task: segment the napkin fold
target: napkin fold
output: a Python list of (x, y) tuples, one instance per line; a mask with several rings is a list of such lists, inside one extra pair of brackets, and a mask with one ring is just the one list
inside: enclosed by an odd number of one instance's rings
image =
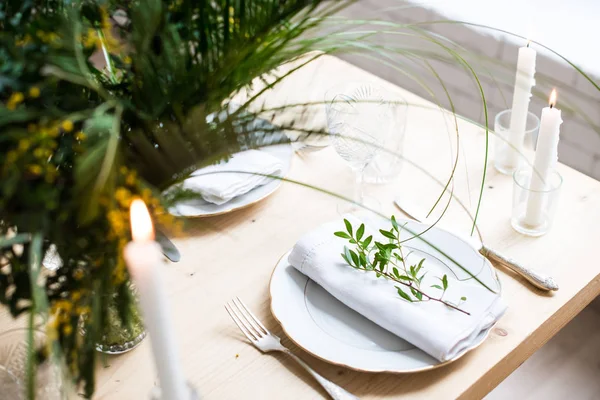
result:
[(183, 188), (200, 194), (205, 201), (218, 205), (224, 204), (234, 198), (244, 194), (257, 187), (269, 183), (273, 178), (264, 175), (280, 176), (282, 171), (282, 163), (278, 158), (260, 150), (247, 150), (235, 154), (226, 162), (205, 167), (196, 171), (182, 183)]
[[(469, 315), (453, 310), (438, 302), (430, 301), (411, 303), (400, 298), (395, 287), (401, 285), (387, 279), (376, 277), (375, 273), (357, 270), (347, 265), (341, 256), (346, 240), (333, 236), (334, 231), (345, 231), (343, 220), (327, 223), (308, 233), (297, 242), (288, 258), (290, 264), (322, 287), (344, 304), (380, 326), (402, 338), (442, 362), (452, 359), (461, 354), (483, 338), (507, 308), (500, 296), (473, 281), (459, 281), (448, 275), (449, 287), (444, 299), (456, 304), (463, 295), (467, 300), (459, 307), (471, 314)], [(439, 275), (438, 271), (428, 273), (421, 285), (424, 292), (433, 295), (440, 294), (435, 288), (430, 288), (431, 284), (439, 283), (433, 275)], [(376, 241), (387, 242), (378, 232), (367, 225), (365, 236), (373, 234)], [(353, 216), (345, 217), (357, 228), (362, 222)], [(410, 262), (419, 261), (421, 257), (416, 256)], [(425, 260), (423, 269), (427, 270), (428, 259)], [(389, 229), (388, 225), (380, 228)]]

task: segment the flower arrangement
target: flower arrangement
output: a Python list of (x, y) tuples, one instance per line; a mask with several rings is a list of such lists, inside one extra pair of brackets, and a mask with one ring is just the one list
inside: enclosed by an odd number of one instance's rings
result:
[[(176, 230), (178, 224), (166, 211), (159, 194), (186, 174), (206, 164), (220, 160), (238, 150), (269, 141), (268, 132), (259, 137), (252, 129), (253, 115), (246, 111), (252, 100), (232, 112), (227, 103), (232, 94), (248, 86), (254, 78), (314, 48), (318, 40), (303, 38), (303, 34), (317, 26), (320, 19), (342, 6), (337, 2), (320, 8), (320, 1), (295, 0), (211, 1), (172, 0), (114, 1), (9, 0), (0, 4), (0, 256), (0, 302), (8, 307), (14, 317), (28, 312), (31, 327), (43, 324), (50, 342), (42, 353), (63, 359), (77, 386), (90, 398), (94, 390), (95, 349), (108, 322), (110, 294), (116, 294), (118, 315), (125, 327), (130, 323), (132, 297), (128, 288), (128, 275), (121, 253), (130, 238), (128, 208), (133, 197), (140, 197), (149, 205), (157, 224)], [(63, 266), (51, 272), (42, 268), (42, 259), (51, 246), (55, 248)], [(33, 397), (35, 357), (29, 357), (29, 396)], [(212, 121), (206, 117), (215, 112), (220, 116)], [(78, 334), (82, 320), (84, 336)]]

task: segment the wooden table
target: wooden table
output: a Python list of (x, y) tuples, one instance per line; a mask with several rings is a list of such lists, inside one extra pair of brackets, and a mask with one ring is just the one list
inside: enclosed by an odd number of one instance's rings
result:
[[(594, 252), (600, 233), (600, 183), (562, 165), (558, 167), (564, 179), (559, 207), (553, 229), (540, 239), (521, 236), (511, 228), (512, 178), (497, 173), (489, 162), (479, 223), (485, 242), (524, 263), (552, 275), (561, 286), (558, 292), (547, 294), (534, 289), (521, 278), (500, 270), (504, 298), (509, 305), (508, 311), (482, 346), (450, 365), (422, 373), (401, 375), (360, 373), (325, 363), (298, 349), (284, 334), (270, 313), (268, 288), (270, 275), (277, 261), (302, 234), (324, 222), (338, 217), (336, 210), (337, 199), (288, 182), (266, 200), (240, 211), (212, 218), (190, 220), (186, 237), (175, 240), (182, 253), (182, 262), (168, 266), (167, 282), (173, 311), (173, 324), (179, 336), (183, 366), (188, 378), (206, 399), (309, 399), (326, 398), (326, 393), (288, 357), (281, 355), (263, 355), (246, 341), (222, 306), (234, 296), (240, 296), (274, 333), (282, 337), (284, 343), (322, 374), (362, 398), (430, 398), (434, 399), (479, 398), (485, 395), (538, 349), (600, 293), (600, 265)], [(371, 81), (403, 95), (410, 102), (404, 154), (438, 179), (445, 180), (449, 176), (457, 145), (453, 117), (430, 103), (333, 57), (325, 56), (286, 79), (281, 88), (265, 97), (269, 103), (322, 100), (325, 90), (337, 83), (350, 80)], [(108, 368), (98, 367), (97, 399), (123, 399), (144, 398), (156, 380), (147, 339), (138, 349), (125, 355), (107, 358)], [(473, 123), (459, 120), (460, 152), (454, 192), (474, 213), (484, 165), (485, 133)], [(289, 177), (337, 192), (349, 193), (353, 175), (331, 147), (320, 151), (295, 156)], [(370, 188), (388, 213), (395, 212), (391, 201), (399, 195), (432, 205), (442, 188), (421, 171), (406, 162), (397, 181), (387, 185)], [(464, 212), (453, 204), (443, 220), (454, 229), (468, 234), (470, 223)], [(324, 112), (322, 105), (314, 124), (323, 124)]]

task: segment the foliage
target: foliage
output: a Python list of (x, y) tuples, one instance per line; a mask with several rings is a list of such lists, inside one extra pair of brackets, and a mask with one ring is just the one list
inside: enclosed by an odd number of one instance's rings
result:
[(424, 259), (414, 265), (407, 265), (406, 259), (408, 255), (404, 255), (400, 237), (402, 229), (393, 215), (390, 220), (392, 227), (388, 230), (380, 229), (379, 232), (388, 242), (373, 241), (373, 235), (365, 236), (365, 227), (364, 222), (355, 230), (350, 221), (344, 219), (346, 231), (338, 231), (333, 234), (348, 241), (352, 248), (345, 246), (341, 256), (348, 265), (356, 269), (375, 273), (376, 277), (390, 280), (400, 285), (395, 287), (399, 296), (409, 302), (436, 301), (452, 309), (471, 315), (459, 307), (466, 300), (463, 296), (458, 304), (454, 304), (444, 299), (448, 286), (447, 274), (437, 278), (440, 283), (429, 287), (442, 292), (437, 297), (425, 292), (421, 285), (427, 272), (423, 269)]
[[(255, 132), (254, 117), (247, 110), (253, 99), (236, 108), (229, 106), (231, 96), (249, 86), (254, 78), (270, 79), (267, 88), (280, 78), (268, 75), (272, 69), (312, 49), (321, 39), (302, 36), (319, 24), (320, 20), (341, 5), (337, 2), (321, 6), (321, 1), (297, 0), (149, 0), (145, 1), (7, 0), (0, 4), (0, 235), (0, 299), (15, 317), (27, 311), (46, 324), (51, 349), (58, 349), (76, 383), (89, 398), (94, 390), (95, 344), (101, 338), (108, 319), (108, 299), (119, 293), (119, 317), (128, 325), (132, 300), (128, 292), (128, 275), (121, 253), (129, 238), (128, 207), (133, 197), (141, 197), (150, 206), (157, 224), (177, 227), (158, 198), (161, 191), (199, 166), (215, 162), (241, 149), (281, 140), (282, 136)], [(53, 244), (63, 264), (55, 271), (41, 270), (42, 258)], [(78, 335), (79, 321), (84, 321), (85, 336)], [(98, 67), (98, 59), (104, 59), (105, 68)]]

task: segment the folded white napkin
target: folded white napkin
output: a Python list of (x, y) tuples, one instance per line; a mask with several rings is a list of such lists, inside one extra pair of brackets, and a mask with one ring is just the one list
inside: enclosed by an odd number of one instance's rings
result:
[[(273, 179), (264, 175), (280, 176), (282, 169), (281, 160), (265, 152), (257, 150), (247, 150), (233, 155), (227, 162), (209, 166), (196, 171), (183, 182), (183, 188), (199, 193), (205, 201), (219, 205), (223, 204), (238, 196), (242, 195), (259, 186), (265, 185)], [(226, 172), (228, 171), (240, 171), (238, 172)]]
[[(293, 248), (288, 260), (291, 265), (314, 281), (343, 303), (380, 326), (409, 342), (442, 362), (453, 358), (466, 350), (482, 338), (506, 310), (506, 306), (498, 294), (493, 293), (476, 282), (470, 281), (459, 281), (448, 275), (448, 290), (443, 298), (457, 304), (462, 296), (468, 299), (459, 307), (471, 314), (467, 315), (436, 302), (431, 301), (411, 303), (400, 298), (395, 286), (402, 286), (390, 280), (376, 277), (375, 273), (357, 270), (347, 265), (341, 256), (344, 245), (348, 245), (347, 241), (332, 235), (336, 231), (346, 231), (342, 220), (323, 225), (302, 237)], [(425, 293), (433, 295), (440, 293), (430, 285), (441, 283), (434, 276), (443, 276), (444, 272), (430, 270), (420, 286)], [(378, 233), (379, 229), (370, 229), (368, 225), (364, 237), (374, 233), (374, 239), (383, 243), (389, 242)], [(422, 257), (410, 255), (406, 259), (410, 264), (417, 263)], [(423, 270), (428, 270), (428, 263), (435, 270), (435, 261), (427, 259), (423, 265)], [(346, 217), (357, 229), (361, 221), (351, 216)], [(388, 225), (379, 228), (390, 229)]]

